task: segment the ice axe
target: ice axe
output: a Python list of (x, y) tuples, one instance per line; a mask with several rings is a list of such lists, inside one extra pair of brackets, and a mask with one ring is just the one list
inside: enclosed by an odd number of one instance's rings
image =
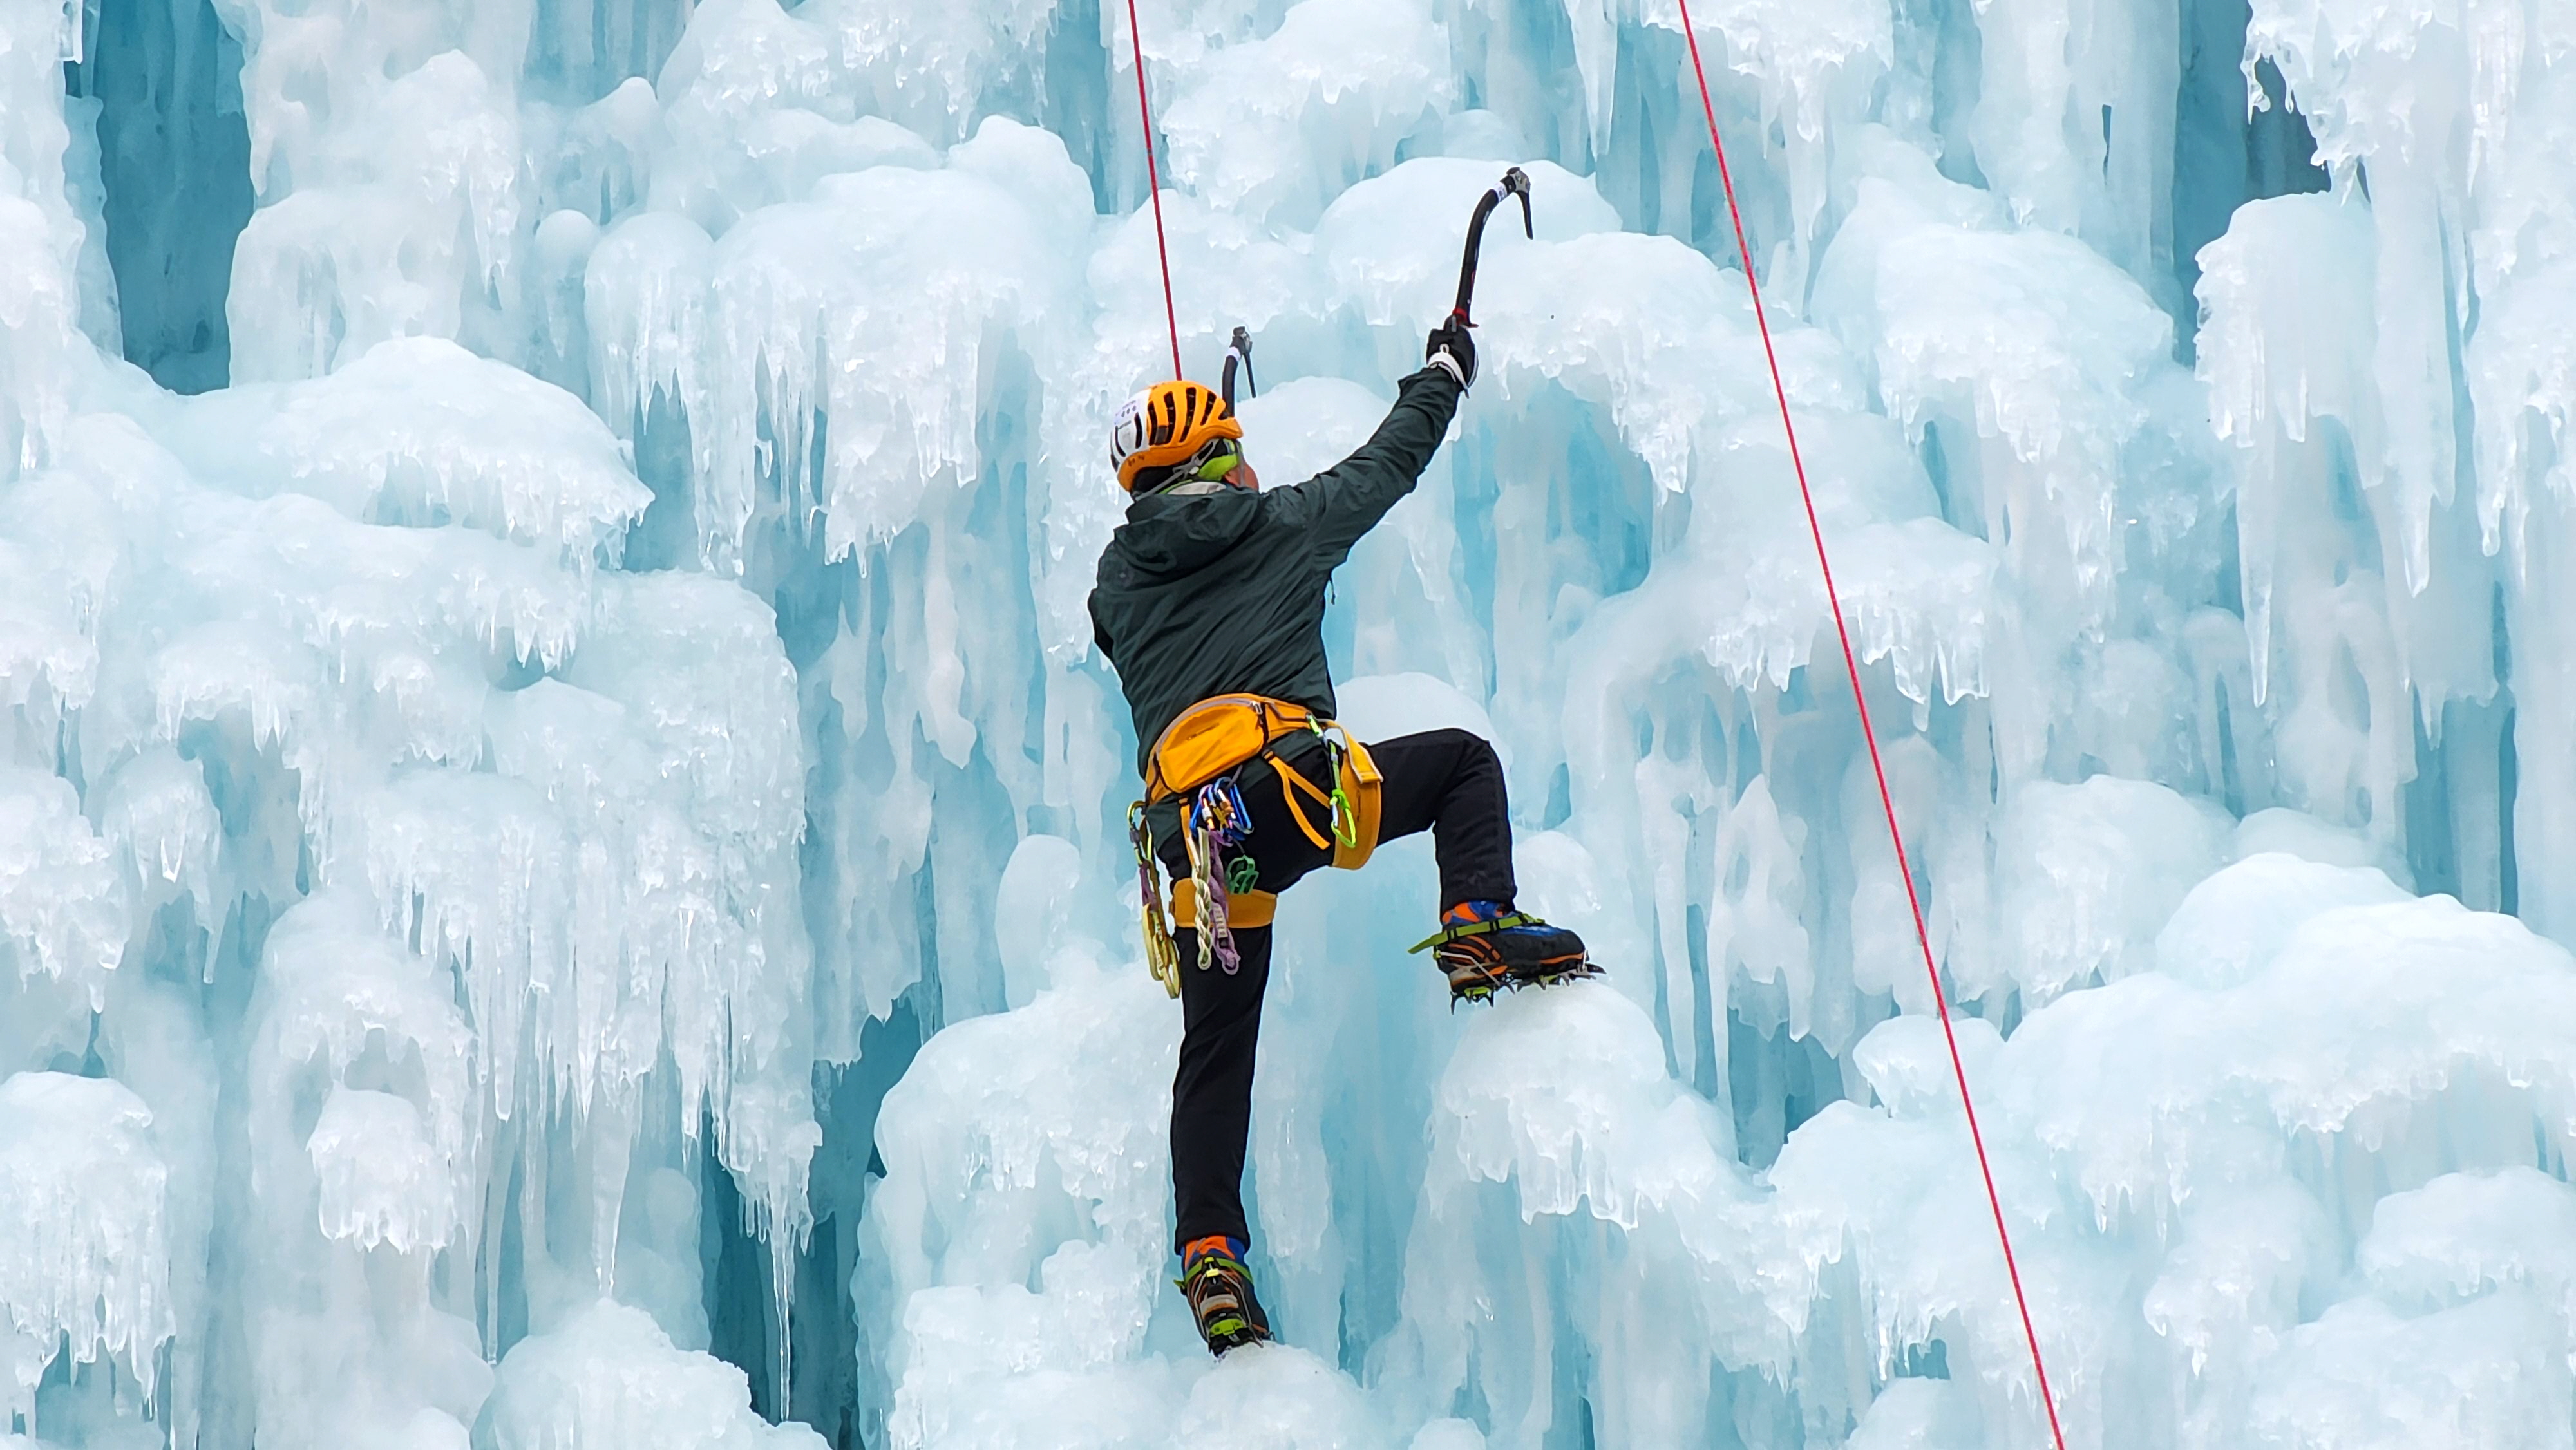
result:
[(1223, 367), (1221, 382), (1221, 395), (1229, 413), (1235, 408), (1237, 371), (1239, 365), (1253, 396), (1258, 397), (1257, 379), (1252, 371), (1252, 343), (1246, 328), (1239, 325), (1233, 329)]
[(1531, 211), (1531, 185), (1525, 172), (1514, 166), (1478, 199), (1467, 233), (1457, 297), (1451, 318), (1462, 326), (1473, 326), (1470, 313), (1484, 231), (1491, 214), (1507, 196), (1517, 196), (1523, 213), (1525, 236), (1534, 240), (1534, 224)]

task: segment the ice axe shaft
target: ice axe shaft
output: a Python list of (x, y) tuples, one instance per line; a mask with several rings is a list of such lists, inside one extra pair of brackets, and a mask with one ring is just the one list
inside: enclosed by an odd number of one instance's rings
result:
[(1252, 368), (1252, 344), (1246, 327), (1238, 326), (1233, 329), (1222, 372), (1221, 395), (1229, 410), (1235, 407), (1238, 366), (1254, 397), (1258, 397), (1258, 384)]
[(1513, 167), (1478, 199), (1467, 233), (1457, 298), (1452, 317), (1458, 322), (1472, 327), (1471, 309), (1483, 235), (1490, 216), (1507, 196), (1517, 196), (1523, 213), (1525, 236), (1534, 240), (1534, 224), (1531, 211), (1531, 187), (1528, 177), (1519, 167)]

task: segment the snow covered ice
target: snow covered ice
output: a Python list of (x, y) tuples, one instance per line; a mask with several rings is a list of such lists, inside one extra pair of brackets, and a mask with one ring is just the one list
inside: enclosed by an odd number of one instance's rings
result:
[[(0, 1445), (13, 1450), (798, 1450), (802, 1447), (2040, 1447), (2051, 1439), (1871, 774), (1673, 0), (1137, 0), (981, 0), (0, 0)], [(2551, 0), (1707, 0), (1694, 8), (1782, 376), (2068, 1447), (2576, 1449), (2576, 5)], [(1152, 91), (1181, 354), (1209, 382), (1235, 325), (1257, 343), (1249, 454), (1274, 484), (1324, 468), (1369, 433), (1448, 305), (1467, 208), (1508, 164), (1534, 179), (1536, 237), (1494, 227), (1476, 302), (1484, 373), (1432, 471), (1338, 573), (1326, 636), (1360, 737), (1460, 726), (1506, 760), (1526, 905), (1583, 932), (1609, 976), (1456, 1014), (1411, 943), (1439, 904), (1423, 842), (1285, 899), (1249, 1153), (1254, 1265), (1284, 1343), (1208, 1360), (1171, 1286), (1167, 1117), (1180, 1012), (1144, 972), (1123, 823), (1136, 741), (1083, 605), (1119, 506), (1101, 444), (1118, 402), (1170, 366), (1132, 41)]]

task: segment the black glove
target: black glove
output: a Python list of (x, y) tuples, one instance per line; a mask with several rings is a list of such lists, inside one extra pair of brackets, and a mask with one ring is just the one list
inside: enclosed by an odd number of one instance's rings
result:
[(1476, 351), (1468, 325), (1453, 315), (1430, 332), (1426, 347), (1426, 364), (1446, 368), (1464, 389), (1471, 387), (1477, 375)]

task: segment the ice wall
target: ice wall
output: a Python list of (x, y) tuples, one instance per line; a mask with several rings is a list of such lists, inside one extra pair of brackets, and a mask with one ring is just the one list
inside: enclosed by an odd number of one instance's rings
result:
[[(1252, 1146), (1257, 1268), (1289, 1347), (1207, 1363), (1167, 1288), (1166, 1086), (1179, 1019), (1136, 962), (1120, 831), (1134, 742), (1082, 602), (1119, 506), (1098, 454), (1109, 412), (1168, 356), (1126, 6), (1085, 0), (296, 0), (0, 0), (0, 1371), (0, 1439), (59, 1447), (994, 1445), (2041, 1445), (2047, 1436), (1874, 793), (1671, 0), (1139, 0), (1184, 360), (1204, 377), (1243, 324), (1266, 388), (1243, 411), (1265, 477), (1300, 478), (1364, 437), (1446, 303), (1465, 209), (1507, 162), (1536, 179), (1537, 237), (1494, 236), (1478, 301), (1485, 374), (1431, 473), (1341, 571), (1326, 633), (1356, 730), (1476, 729), (1505, 756), (1528, 905), (1584, 931), (1610, 979), (1454, 1016), (1408, 943), (1437, 902), (1418, 843), (1290, 898), (1265, 1030)], [(2070, 1446), (2576, 1445), (2565, 1150), (2576, 1127), (2576, 702), (2561, 666), (2576, 354), (2576, 19), (2556, 1), (1714, 0), (1695, 9), (1784, 375)]]

